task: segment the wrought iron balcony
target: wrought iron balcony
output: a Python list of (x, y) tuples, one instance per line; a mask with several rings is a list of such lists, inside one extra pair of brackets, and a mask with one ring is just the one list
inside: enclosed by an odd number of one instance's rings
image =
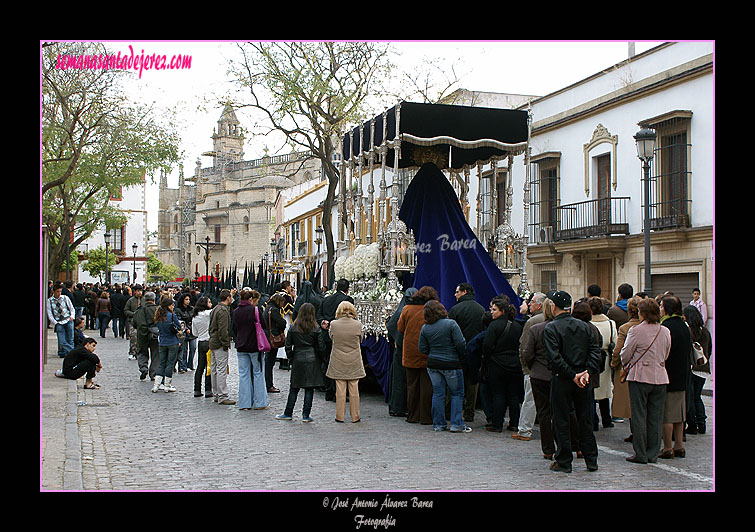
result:
[(627, 219), (627, 211), (630, 198), (626, 197), (613, 197), (557, 206), (553, 210), (555, 221), (530, 225), (530, 244), (542, 244), (550, 242), (620, 234), (625, 235), (629, 234), (629, 225)]
[(629, 234), (629, 227), (627, 219), (627, 208), (630, 197), (610, 197), (570, 204), (556, 207), (557, 229), (553, 237), (557, 240), (568, 240), (608, 235), (621, 234), (625, 235)]

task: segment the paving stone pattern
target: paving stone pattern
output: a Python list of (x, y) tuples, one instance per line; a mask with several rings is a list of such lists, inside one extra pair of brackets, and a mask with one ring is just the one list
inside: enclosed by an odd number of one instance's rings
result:
[[(86, 331), (98, 340), (97, 352), (105, 368), (95, 379), (102, 387), (96, 390), (82, 389), (84, 379), (69, 381), (50, 376), (61, 364), (55, 353), (55, 334), (48, 334), (50, 354), (41, 379), (42, 421), (41, 490), (258, 490), (315, 491), (384, 490), (388, 491), (481, 490), (680, 490), (713, 491), (715, 487), (713, 456), (714, 428), (712, 396), (704, 396), (708, 421), (707, 435), (687, 435), (687, 459), (659, 460), (657, 464), (635, 465), (624, 461), (632, 452), (631, 444), (622, 441), (629, 433), (628, 422), (596, 432), (599, 449), (599, 471), (587, 472), (584, 462), (575, 458), (572, 474), (551, 472), (541, 452), (537, 424), (531, 442), (513, 441), (511, 432), (491, 433), (484, 430), (484, 414), (478, 409), (470, 434), (434, 433), (432, 427), (406, 423), (404, 418), (390, 417), (381, 391), (367, 388), (361, 392), (361, 423), (351, 424), (347, 410), (345, 424), (334, 423), (335, 403), (325, 401), (323, 392), (316, 392), (312, 411), (313, 423), (301, 423), (302, 391), (292, 421), (279, 421), (273, 417), (284, 410), (290, 372), (276, 368), (274, 380), (281, 394), (270, 394), (270, 409), (241, 411), (236, 406), (219, 405), (209, 398), (193, 398), (193, 372), (174, 375), (175, 393), (152, 393), (150, 380), (140, 381), (137, 363), (127, 358), (128, 340), (99, 337), (96, 331)], [(232, 398), (237, 399), (238, 384), (236, 351), (231, 349), (229, 382)]]

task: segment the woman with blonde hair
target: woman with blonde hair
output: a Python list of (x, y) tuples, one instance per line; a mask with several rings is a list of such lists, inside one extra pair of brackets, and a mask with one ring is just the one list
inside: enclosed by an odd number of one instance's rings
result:
[(332, 348), (326, 375), (335, 381), (336, 412), (335, 417), (336, 422), (343, 423), (345, 415), (346, 393), (348, 388), (351, 422), (355, 423), (360, 421), (360, 402), (358, 384), (360, 379), (366, 376), (361, 355), (361, 342), (363, 338), (362, 325), (357, 318), (356, 308), (349, 301), (342, 301), (337, 308), (335, 318), (329, 325), (328, 332), (332, 342)]

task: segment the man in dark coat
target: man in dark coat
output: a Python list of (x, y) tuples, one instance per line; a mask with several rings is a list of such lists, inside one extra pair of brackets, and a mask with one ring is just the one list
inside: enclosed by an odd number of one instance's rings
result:
[[(328, 333), (329, 323), (335, 319), (335, 314), (339, 304), (344, 301), (354, 303), (353, 298), (348, 295), (349, 283), (346, 279), (340, 279), (336, 285), (336, 292), (325, 298), (322, 302), (317, 312), (317, 320), (320, 324), (325, 346), (323, 370), (323, 376), (327, 369), (329, 361), (332, 344)], [(335, 382), (325, 376), (325, 399), (328, 401), (335, 401)]]
[(157, 336), (152, 334), (149, 329), (156, 326), (154, 320), (154, 316), (157, 309), (156, 300), (156, 296), (154, 292), (147, 292), (144, 296), (143, 304), (138, 310), (134, 312), (133, 323), (137, 330), (137, 342), (138, 348), (137, 361), (140, 373), (140, 379), (144, 380), (149, 373), (150, 380), (154, 380), (159, 363), (158, 342)]
[(619, 299), (610, 307), (606, 313), (607, 317), (615, 322), (617, 329), (629, 321), (627, 309), (628, 300), (633, 296), (633, 287), (627, 283), (623, 283), (618, 288)]
[(120, 285), (116, 285), (110, 298), (111, 306), (111, 313), (114, 338), (125, 338), (125, 316), (124, 311), (125, 305), (129, 298), (130, 297), (122, 292)]
[[(464, 282), (458, 285), (455, 292), (457, 303), (448, 310), (448, 317), (457, 322), (467, 343), (483, 330), (482, 318), (485, 312), (485, 308), (475, 300), (475, 293), (471, 284)], [(475, 408), (478, 386), (470, 381), (470, 374), (466, 362), (462, 367), (464, 382), (464, 390), (463, 417), (464, 421), (469, 422), (474, 421)], [(450, 409), (450, 397), (447, 393), (446, 400), (446, 408)]]
[(571, 316), (569, 310), (572, 305), (571, 296), (564, 291), (551, 291), (546, 295), (554, 304), (554, 319), (547, 324), (543, 332), (543, 342), (545, 349), (545, 356), (553, 373), (551, 381), (551, 400), (554, 432), (557, 448), (550, 470), (570, 473), (572, 469), (572, 457), (570, 417), (573, 409), (577, 419), (579, 445), (584, 457), (588, 471), (597, 471), (598, 449), (592, 426), (592, 418), (594, 410), (594, 394), (589, 375), (600, 374), (599, 367), (601, 358), (600, 347), (588, 323)]
[(99, 386), (92, 383), (96, 373), (100, 371), (102, 367), (99, 357), (94, 353), (97, 343), (93, 338), (88, 337), (84, 340), (83, 344), (69, 351), (64, 358), (61, 370), (57, 371), (56, 376), (63, 377), (68, 379), (75, 380), (85, 375), (86, 377), (84, 388), (90, 389), (99, 388)]

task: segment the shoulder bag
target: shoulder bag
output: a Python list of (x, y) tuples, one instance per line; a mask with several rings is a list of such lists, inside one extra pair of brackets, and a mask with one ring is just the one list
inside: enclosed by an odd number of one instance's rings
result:
[[(484, 354), (481, 358), (481, 362), (479, 374), (478, 378), (478, 382), (487, 382), (488, 374), (488, 367), (487, 365), (488, 361)], [(512, 322), (511, 320), (507, 320), (507, 324), (501, 336), (502, 338), (506, 336), (510, 327)]]
[(256, 320), (255, 325), (258, 350), (258, 352), (270, 352), (271, 347), (266, 334), (261, 324), (259, 317), (259, 311), (258, 307), (255, 307), (255, 314)]
[[(271, 349), (276, 349), (280, 348), (284, 346), (286, 341), (285, 330), (279, 334), (271, 337), (269, 342)], [(267, 312), (267, 317), (269, 330), (270, 330), (272, 334), (272, 324), (270, 318), (270, 310), (268, 307)]]
[(649, 349), (653, 344), (657, 338), (660, 332), (660, 327), (653, 340), (643, 352), (637, 360), (630, 364), (622, 368), (620, 375), (620, 382), (622, 383), (626, 382), (626, 379), (629, 371), (633, 366), (637, 364), (642, 357), (646, 354)]
[(147, 329), (150, 341), (155, 341), (159, 339), (159, 329), (154, 322), (152, 317), (151, 319), (148, 314), (148, 309), (146, 306), (142, 308), (142, 313), (144, 316), (145, 322), (147, 325)]

